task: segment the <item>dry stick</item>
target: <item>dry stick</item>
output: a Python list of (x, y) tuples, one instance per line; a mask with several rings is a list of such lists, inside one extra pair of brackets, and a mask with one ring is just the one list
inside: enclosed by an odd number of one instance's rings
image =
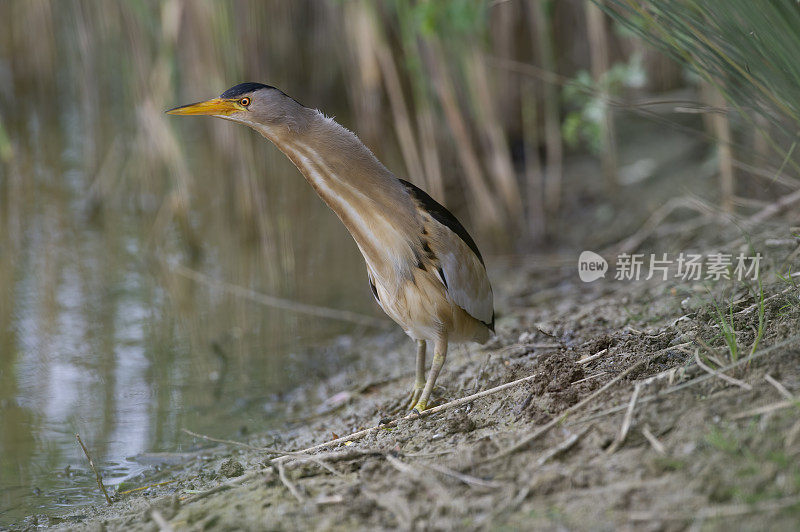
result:
[(436, 134), (436, 125), (430, 103), (427, 98), (418, 96), (419, 102), (416, 109), (418, 136), (420, 140), (422, 155), (422, 162), (425, 168), (424, 173), (429, 194), (443, 203), (447, 202), (445, 191), (444, 177), (442, 173)]
[(290, 459), (299, 454), (306, 454), (328, 446), (347, 442), (351, 442), (361, 438), (372, 432), (382, 429), (390, 428), (396, 426), (400, 421), (425, 417), (453, 408), (466, 404), (485, 396), (494, 394), (519, 384), (530, 381), (541, 374), (537, 373), (517, 380), (446, 403), (424, 411), (418, 414), (414, 413), (408, 415), (374, 427), (369, 428), (326, 442), (274, 459), (272, 461), (284, 461)]
[(360, 4), (362, 10), (370, 10), (365, 18), (368, 24), (369, 36), (373, 43), (374, 53), (378, 63), (394, 119), (394, 126), (408, 174), (412, 179), (419, 179), (424, 175), (423, 168), (412, 128), (411, 120), (403, 93), (402, 85), (395, 60), (383, 34), (378, 14), (366, 4)]
[(268, 470), (262, 469), (252, 471), (242, 476), (222, 484), (220, 484), (210, 489), (183, 500), (181, 501), (185, 504), (192, 503), (217, 493), (237, 486), (258, 476)]
[[(769, 354), (778, 349), (792, 345), (793, 346), (800, 342), (800, 333), (781, 341), (720, 369), (722, 372), (730, 370), (745, 364), (748, 364), (754, 360)], [(639, 400), (640, 403), (649, 402), (659, 397), (676, 392), (703, 382), (716, 376), (712, 374), (704, 374), (689, 381), (672, 387), (662, 392), (645, 397)], [(628, 405), (620, 405), (591, 414), (581, 419), (570, 422), (570, 425), (592, 421), (605, 416), (614, 414), (625, 409)]]
[(402, 452), (403, 456), (410, 457), (424, 458), (441, 456), (445, 455), (452, 454), (457, 451), (453, 449), (446, 449), (441, 451), (431, 452)]
[(590, 362), (602, 356), (608, 352), (608, 348), (606, 348), (593, 355), (581, 359), (576, 362), (579, 364), (585, 364)]
[(722, 208), (727, 212), (733, 212), (734, 180), (734, 172), (732, 160), (731, 137), (730, 125), (726, 107), (726, 103), (723, 95), (719, 88), (716, 87), (711, 89), (713, 91), (711, 96), (713, 105), (719, 109), (713, 116), (713, 123), (715, 134), (718, 139), (718, 152)]
[(654, 211), (645, 222), (640, 229), (620, 242), (611, 247), (609, 252), (615, 248), (618, 252), (630, 253), (636, 250), (662, 223), (671, 213), (680, 208), (684, 208), (694, 210), (702, 214), (706, 214), (705, 209), (690, 197), (676, 197), (669, 200), (663, 205)]
[(273, 454), (278, 454), (282, 456), (289, 456), (297, 460), (308, 461), (314, 462), (322, 468), (337, 476), (341, 476), (342, 474), (323, 461), (320, 457), (287, 451), (284, 451), (271, 448), (253, 446), (240, 442), (231, 440), (219, 439), (196, 433), (184, 428), (182, 431), (190, 435), (210, 441), (214, 442), (234, 445), (257, 451)]
[(732, 517), (763, 512), (774, 511), (800, 504), (800, 497), (793, 496), (754, 504), (735, 504), (729, 505), (711, 506), (700, 509), (697, 513), (693, 514), (675, 512), (665, 513), (660, 513), (645, 511), (628, 513), (628, 519), (632, 521), (688, 520), (709, 518)]
[(151, 519), (155, 522), (158, 527), (160, 532), (172, 532), (173, 528), (164, 516), (156, 509), (150, 510), (150, 515)]
[(545, 343), (538, 343), (516, 342), (516, 343), (507, 345), (492, 353), (502, 357), (521, 347), (537, 350), (538, 349), (561, 349), (561, 344)]
[(474, 88), (475, 101), (481, 126), (479, 130), (485, 133), (487, 143), (490, 174), (496, 180), (497, 188), (505, 203), (505, 207), (509, 212), (511, 220), (523, 220), (523, 205), (509, 146), (495, 107), (495, 103), (489, 83), (490, 77), (486, 70), (486, 61), (485, 54), (476, 48), (471, 52), (472, 56), (468, 63), (468, 74), (471, 78), (471, 84)]
[(341, 477), (345, 476), (323, 460), (317, 456), (311, 455), (295, 455), (294, 457), (296, 461), (301, 462), (312, 462), (316, 464), (327, 471), (335, 476)]
[(542, 465), (552, 458), (564, 452), (569, 449), (585, 434), (592, 428), (591, 424), (578, 432), (573, 434), (568, 438), (556, 446), (542, 454), (537, 460), (537, 465), (540, 466)]
[(371, 433), (396, 426), (400, 421), (425, 417), (469, 403), (483, 397), (497, 393), (522, 383), (531, 381), (541, 374), (537, 373), (532, 375), (518, 379), (514, 381), (458, 399), (426, 410), (418, 414), (413, 413), (408, 415), (377, 426), (372, 427), (313, 446), (272, 460), (273, 463), (280, 462), (284, 462), (293, 458), (293, 455), (310, 453), (329, 446), (350, 442), (360, 439)]
[(797, 400), (788, 400), (766, 405), (761, 407), (738, 413), (732, 416), (731, 419), (739, 419), (764, 414), (777, 410), (793, 406), (800, 406)]
[(748, 391), (752, 390), (752, 386), (744, 382), (729, 376), (719, 371), (715, 370), (701, 361), (699, 354), (699, 349), (695, 349), (694, 356), (695, 361), (699, 367), (708, 373), (717, 377), (729, 383), (740, 387)]
[(770, 375), (766, 373), (765, 380), (775, 387), (782, 396), (788, 400), (792, 401), (796, 400), (793, 394), (787, 390), (784, 386)]
[(645, 425), (641, 431), (642, 433), (651, 445), (656, 452), (661, 455), (666, 455), (666, 450), (664, 446), (656, 437), (650, 430), (649, 426)]
[(388, 451), (376, 448), (359, 448), (347, 447), (341, 450), (322, 453), (315, 455), (311, 455), (300, 452), (292, 453), (288, 457), (300, 462), (318, 460), (322, 460), (335, 462), (340, 461), (345, 461), (366, 456), (380, 456), (385, 455)]
[(347, 41), (352, 51), (351, 67), (356, 81), (357, 95), (353, 102), (357, 119), (361, 120), (366, 128), (363, 132), (369, 144), (376, 138), (378, 126), (374, 109), (380, 90), (380, 73), (374, 51), (374, 33), (369, 15), (362, 2), (348, 2), (342, 5), (345, 25), (344, 35), (348, 37)]
[(797, 437), (800, 433), (800, 421), (798, 421), (788, 432), (784, 443), (784, 447), (786, 450), (790, 449)]
[(252, 450), (273, 454), (286, 455), (292, 452), (266, 447), (259, 447), (250, 445), (245, 443), (232, 440), (220, 439), (197, 433), (196, 433), (185, 428), (180, 429), (188, 435), (213, 442), (238, 446)]
[(438, 478), (432, 475), (426, 475), (424, 470), (422, 470), (419, 466), (404, 462), (391, 454), (387, 454), (386, 457), (387, 462), (398, 471), (416, 480), (427, 482), (433, 485), (433, 491), (436, 493), (445, 493), (446, 491), (444, 485), (440, 482)]
[(584, 382), (586, 382), (593, 379), (598, 378), (607, 374), (607, 372), (603, 371), (600, 372), (576, 381), (574, 381), (570, 384), (578, 384)]
[(299, 491), (295, 485), (290, 481), (286, 475), (285, 468), (283, 463), (277, 463), (277, 468), (279, 477), (281, 481), (287, 488), (296, 499), (301, 503), (305, 503), (305, 498)]
[(504, 485), (498, 482), (484, 480), (470, 475), (464, 474), (441, 465), (433, 463), (423, 463), (422, 466), (447, 476), (454, 478), (468, 485), (477, 487), (497, 489), (502, 488)]
[(543, 200), (544, 186), (544, 176), (541, 159), (538, 152), (539, 141), (538, 126), (538, 101), (536, 93), (536, 85), (532, 80), (524, 79), (521, 83), (521, 104), (522, 140), (524, 152), (528, 231), (535, 242), (545, 237), (546, 230), (545, 205)]
[[(770, 182), (776, 182), (792, 189), (800, 188), (800, 180), (790, 176), (783, 175), (781, 171), (773, 168), (767, 169), (763, 169), (743, 162), (734, 158), (733, 163), (734, 168), (742, 170), (753, 176), (766, 179)], [(767, 156), (764, 160), (770, 160)]]
[(482, 212), (489, 226), (495, 225), (499, 226), (503, 224), (505, 215), (495, 195), (491, 190), (485, 180), (484, 175), (470, 136), (470, 132), (462, 112), (462, 107), (459, 103), (448, 65), (437, 37), (433, 37), (428, 40), (428, 45), (423, 47), (423, 56), (427, 58), (426, 62), (430, 73), (434, 89), (437, 95), (457, 148), (456, 152), (468, 184), (470, 193), (469, 200), (475, 212)]
[[(127, 490), (121, 491), (116, 492), (117, 495), (125, 495), (136, 492), (144, 490), (151, 488), (158, 487), (166, 485), (180, 481), (181, 479), (173, 479), (171, 480), (165, 481), (135, 488)], [(197, 476), (188, 479), (191, 480), (199, 476)]]
[(774, 203), (766, 207), (757, 213), (746, 219), (744, 223), (745, 228), (748, 228), (758, 224), (776, 215), (788, 207), (796, 203), (800, 202), (800, 189), (792, 193), (782, 197)]
[(794, 290), (797, 288), (791, 286), (766, 298), (741, 310), (734, 313), (736, 315), (749, 313), (749, 312), (758, 308), (764, 303), (771, 300), (781, 296)]
[[(487, 462), (495, 460), (511, 454), (525, 447), (557, 425), (564, 421), (569, 415), (576, 411), (595, 399), (629, 374), (636, 369), (660, 355), (660, 351), (639, 360), (595, 392), (566, 410), (562, 414), (536, 430), (531, 434), (522, 438), (521, 440), (504, 449), (482, 461)], [(471, 465), (478, 465), (475, 462)]]
[(98, 471), (95, 466), (91, 457), (86, 447), (82, 441), (80, 435), (77, 433), (75, 433), (76, 439), (83, 451), (88, 460), (89, 464), (91, 468), (95, 474), (97, 483), (101, 489), (109, 506), (113, 504), (103, 484), (102, 479)]
[(410, 507), (404, 499), (394, 497), (390, 494), (369, 491), (365, 489), (362, 492), (364, 496), (373, 501), (380, 507), (391, 513), (395, 518), (399, 526), (397, 528), (401, 530), (413, 530), (413, 520), (410, 514)]
[(321, 495), (317, 496), (314, 500), (314, 504), (322, 506), (327, 505), (340, 504), (344, 502), (344, 497), (341, 495), (335, 494), (337, 495)]
[(631, 426), (634, 409), (642, 387), (641, 383), (636, 383), (621, 427), (620, 432), (617, 437), (607, 450), (607, 454), (613, 454), (624, 441)]
[[(546, 159), (543, 203), (547, 211), (551, 216), (559, 212), (562, 193), (563, 161), (563, 149), (561, 127), (559, 92), (555, 85), (561, 77), (554, 75), (543, 79), (542, 87)], [(529, 10), (529, 24), (536, 37), (535, 50), (541, 69), (535, 70), (550, 73), (556, 72), (556, 63), (554, 49), (553, 26), (553, 17), (548, 14), (543, 1), (528, 2)]]
[(171, 272), (207, 286), (219, 288), (238, 296), (271, 307), (298, 313), (311, 315), (328, 319), (345, 321), (378, 328), (385, 328), (390, 325), (388, 321), (350, 311), (317, 306), (262, 294), (241, 286), (236, 285), (209, 277), (199, 272), (180, 265), (173, 265), (169, 266)]
[(332, 452), (313, 455), (298, 453), (292, 453), (289, 456), (292, 460), (291, 464), (298, 463), (312, 462), (336, 476), (343, 477), (344, 475), (328, 464), (327, 461), (342, 461), (366, 456), (377, 455), (384, 456), (386, 452), (379, 449), (346, 449), (343, 451)]
[(608, 90), (602, 79), (609, 69), (609, 40), (605, 14), (602, 9), (603, 0), (595, 0), (591, 2), (587, 0), (584, 2), (590, 53), (591, 72), (596, 85), (600, 87), (602, 111), (601, 138), (602, 149), (601, 154), (602, 169), (606, 180), (607, 192), (612, 193), (618, 185), (618, 171), (617, 150), (615, 138), (615, 126), (612, 111), (606, 102), (608, 98)]
[(588, 497), (602, 496), (604, 497), (611, 493), (624, 492), (634, 490), (658, 489), (674, 483), (674, 476), (661, 476), (656, 478), (630, 480), (608, 483), (592, 487), (555, 490), (549, 494), (550, 499), (575, 501)]
[[(657, 374), (640, 381), (642, 385), (648, 385), (652, 383), (665, 378), (668, 380), (668, 384), (671, 385), (672, 384), (676, 374), (681, 367), (674, 367), (667, 370), (662, 371)], [(672, 347), (676, 349), (684, 345), (689, 345), (688, 341), (686, 344), (680, 344)]]

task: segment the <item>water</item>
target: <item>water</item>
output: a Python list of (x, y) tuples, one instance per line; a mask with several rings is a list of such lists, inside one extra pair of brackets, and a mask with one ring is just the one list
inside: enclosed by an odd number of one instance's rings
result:
[(87, 103), (82, 94), (51, 88), (40, 91), (18, 82), (0, 110), (0, 118), (14, 156), (1, 162), (0, 188), (0, 527), (20, 522), (26, 515), (79, 512), (80, 505), (104, 501), (74, 436), (79, 432), (111, 488), (151, 467), (135, 457), (150, 452), (180, 452), (196, 445), (182, 428), (228, 438), (276, 427), (279, 395), (305, 379), (346, 364), (346, 360), (326, 360), (316, 346), (355, 329), (352, 323), (327, 320), (268, 307), (244, 297), (241, 289), (379, 317), (368, 290), (363, 262), (348, 234), (283, 156), (253, 132), (221, 121), (180, 119), (161, 114), (165, 107), (184, 102), (119, 100), (110, 93)]

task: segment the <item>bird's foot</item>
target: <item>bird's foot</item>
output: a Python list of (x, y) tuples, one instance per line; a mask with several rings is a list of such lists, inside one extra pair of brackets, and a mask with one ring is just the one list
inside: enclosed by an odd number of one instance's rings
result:
[(418, 405), (418, 401), (421, 396), (423, 391), (424, 385), (422, 386), (415, 386), (405, 404), (405, 409), (410, 410), (414, 409)]
[(413, 413), (419, 414), (423, 412), (423, 411), (427, 409), (427, 402), (422, 400), (419, 400), (414, 406), (412, 410)]

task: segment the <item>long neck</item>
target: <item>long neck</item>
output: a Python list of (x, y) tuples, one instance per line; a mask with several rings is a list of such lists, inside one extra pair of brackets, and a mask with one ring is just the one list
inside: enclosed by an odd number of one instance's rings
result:
[(394, 176), (353, 133), (317, 111), (306, 109), (307, 114), (297, 127), (260, 132), (275, 144), (298, 168), (317, 193), (338, 216), (352, 235), (374, 274), (381, 275), (379, 265), (386, 262), (387, 254), (396, 267), (407, 262), (407, 255), (411, 252), (406, 239), (417, 232), (420, 223), (411, 199), (403, 186)]

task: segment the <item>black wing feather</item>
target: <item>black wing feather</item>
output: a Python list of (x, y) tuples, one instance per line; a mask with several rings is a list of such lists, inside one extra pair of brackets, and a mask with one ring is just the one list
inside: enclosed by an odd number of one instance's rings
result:
[(436, 221), (447, 227), (457, 235), (475, 254), (481, 263), (485, 266), (482, 256), (476, 244), (470, 235), (457, 218), (444, 207), (432, 198), (424, 191), (410, 182), (400, 179), (399, 180), (407, 189), (414, 199), (418, 201)]

